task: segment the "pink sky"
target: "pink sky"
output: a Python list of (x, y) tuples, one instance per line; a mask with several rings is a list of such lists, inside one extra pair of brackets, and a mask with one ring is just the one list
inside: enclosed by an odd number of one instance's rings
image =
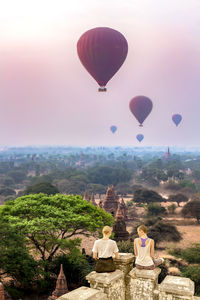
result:
[[(71, 1), (57, 0), (17, 0), (8, 0), (0, 3), (0, 38), (1, 42), (0, 51), (0, 97), (1, 101), (0, 116), (0, 145), (7, 145), (117, 145), (139, 145), (135, 137), (139, 133), (143, 133), (145, 137), (141, 145), (200, 146), (198, 135), (200, 124), (199, 112), (200, 108), (200, 86), (199, 82), (200, 74), (200, 2), (196, 0), (129, 0), (98, 0), (77, 0)], [(120, 31), (127, 39), (129, 46), (129, 53), (123, 66), (107, 85), (108, 93), (97, 93), (98, 85), (82, 66), (77, 56), (76, 44), (80, 36), (87, 30), (99, 26), (106, 26)], [(152, 113), (144, 123), (144, 128), (139, 128), (137, 122), (130, 112), (128, 107), (130, 99), (141, 94), (152, 99), (154, 106)], [(184, 116), (182, 122), (177, 129), (170, 119), (173, 113), (180, 113)], [(108, 130), (111, 125), (118, 125), (118, 130), (114, 135)]]

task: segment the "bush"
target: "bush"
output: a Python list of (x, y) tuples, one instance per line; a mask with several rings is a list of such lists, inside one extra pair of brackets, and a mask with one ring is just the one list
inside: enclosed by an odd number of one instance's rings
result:
[(200, 266), (189, 266), (187, 267), (182, 270), (181, 271), (181, 275), (185, 277), (190, 278), (193, 282), (194, 280), (195, 286), (195, 295), (200, 295)]
[(150, 203), (147, 205), (148, 215), (149, 216), (155, 216), (162, 215), (167, 213), (166, 209), (159, 204), (155, 203)]
[(117, 242), (118, 248), (119, 248), (119, 252), (126, 253), (133, 253), (134, 255), (134, 245), (132, 241), (128, 240), (126, 241), (121, 241)]

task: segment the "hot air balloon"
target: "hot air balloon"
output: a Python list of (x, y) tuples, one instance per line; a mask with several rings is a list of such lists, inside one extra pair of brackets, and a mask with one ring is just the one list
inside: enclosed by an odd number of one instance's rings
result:
[(144, 136), (143, 134), (138, 134), (136, 137), (139, 142), (141, 142), (143, 140)]
[(174, 114), (173, 116), (172, 114), (172, 119), (176, 126), (178, 126), (182, 119), (182, 116), (179, 114)]
[(142, 125), (144, 121), (150, 113), (152, 109), (153, 105), (152, 101), (147, 97), (143, 96), (136, 96), (130, 101), (129, 106), (130, 109), (132, 113), (138, 121), (140, 124), (138, 125), (142, 127), (144, 125)]
[(114, 134), (117, 130), (117, 126), (113, 125), (110, 127), (111, 132)]
[(80, 61), (93, 78), (96, 80), (100, 87), (98, 91), (106, 91), (105, 87), (107, 83), (114, 75), (119, 69), (125, 61), (128, 51), (128, 44), (124, 36), (119, 32), (113, 29), (106, 27), (98, 27), (87, 31), (82, 35), (78, 41), (77, 46), (77, 50)]

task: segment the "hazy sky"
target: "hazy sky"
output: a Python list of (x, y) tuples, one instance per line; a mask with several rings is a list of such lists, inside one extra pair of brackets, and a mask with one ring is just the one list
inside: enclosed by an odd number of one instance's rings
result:
[[(7, 0), (0, 2), (0, 139), (0, 145), (76, 145), (139, 145), (200, 146), (200, 4), (200, 0), (60, 0)], [(76, 46), (79, 37), (87, 30), (99, 26), (110, 27), (119, 31), (126, 37), (129, 45), (129, 50), (127, 58), (123, 66), (107, 85), (108, 92), (104, 93), (97, 93), (98, 85), (81, 64), (77, 55)], [(138, 123), (129, 110), (129, 101), (136, 95), (144, 95), (152, 99), (154, 106), (151, 115), (145, 120), (143, 129), (138, 127)], [(181, 113), (183, 117), (182, 123), (176, 128), (170, 117), (175, 113)], [(135, 137), (138, 133), (143, 133), (145, 137), (142, 143), (138, 143)], [(118, 126), (118, 131), (113, 135), (108, 128), (112, 125)]]

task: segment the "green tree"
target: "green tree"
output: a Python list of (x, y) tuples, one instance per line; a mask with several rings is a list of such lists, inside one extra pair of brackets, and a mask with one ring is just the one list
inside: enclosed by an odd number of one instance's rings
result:
[(43, 193), (49, 195), (53, 195), (59, 193), (59, 191), (56, 186), (55, 186), (48, 182), (42, 182), (44, 183), (40, 183), (35, 185), (29, 186), (25, 189), (24, 194), (25, 195), (32, 194), (36, 194)]
[(190, 201), (183, 207), (181, 212), (184, 217), (191, 217), (196, 218), (198, 224), (200, 224), (200, 200), (194, 200)]
[(68, 249), (72, 249), (80, 244), (80, 239), (68, 239), (72, 237), (75, 237), (79, 234), (88, 235), (89, 232), (95, 232), (104, 226), (104, 224), (110, 225), (114, 222), (112, 215), (84, 200), (80, 196), (64, 195), (58, 194), (49, 196), (41, 193), (41, 194), (28, 195), (18, 198), (13, 201), (9, 201), (1, 208), (0, 217), (12, 227), (16, 231), (23, 233), (27, 241), (27, 247), (37, 254), (37, 256), (41, 261), (41, 266), (47, 273), (48, 267), (48, 263), (50, 263), (58, 252), (60, 250), (64, 251)]
[(4, 187), (1, 187), (0, 190), (0, 195), (5, 196), (7, 196), (14, 195), (15, 197), (16, 193), (13, 189)]
[(167, 209), (168, 209), (169, 213), (174, 214), (177, 207), (175, 204), (172, 204), (168, 206)]
[(22, 170), (16, 170), (14, 169), (10, 171), (6, 174), (13, 179), (16, 184), (19, 183), (23, 182), (24, 179), (25, 181), (26, 177), (26, 172), (25, 172)]
[(157, 203), (149, 203), (147, 206), (147, 211), (148, 211), (147, 215), (150, 216), (157, 216), (162, 215), (167, 213), (166, 209), (159, 204)]
[(182, 202), (186, 202), (188, 201), (188, 197), (183, 194), (179, 193), (178, 194), (172, 195), (169, 196), (168, 199), (169, 202), (177, 202), (177, 203), (180, 208), (180, 203)]
[(152, 190), (144, 189), (139, 189), (134, 192), (134, 202), (141, 203), (147, 203), (156, 202), (160, 202), (164, 201), (162, 197), (156, 192)]
[(7, 221), (0, 219), (0, 241), (1, 239), (0, 248), (0, 267), (2, 271), (0, 275), (11, 277), (19, 284), (20, 282), (21, 287), (30, 288), (30, 286), (34, 280), (38, 279), (38, 274), (37, 263), (29, 253), (25, 245), (25, 238), (23, 234), (19, 230), (15, 230)]

